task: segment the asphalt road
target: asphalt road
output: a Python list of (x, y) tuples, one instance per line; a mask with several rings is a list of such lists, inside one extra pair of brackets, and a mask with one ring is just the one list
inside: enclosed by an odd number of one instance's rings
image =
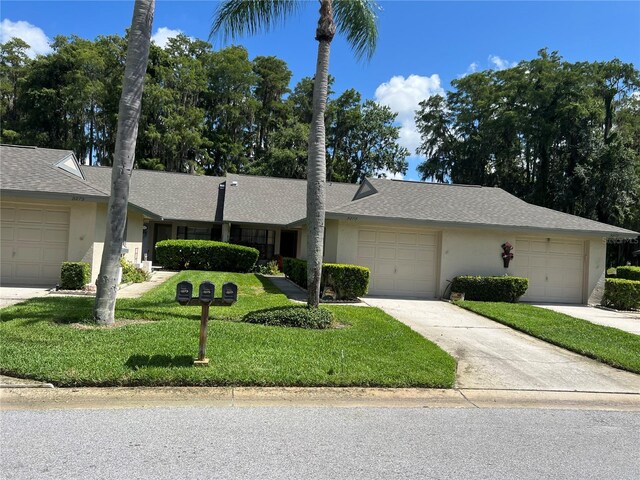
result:
[(639, 479), (640, 413), (555, 410), (359, 408), (300, 408), (292, 407), (232, 408), (146, 408), (87, 410), (38, 410), (1, 412), (1, 479), (265, 479), (537, 479)]

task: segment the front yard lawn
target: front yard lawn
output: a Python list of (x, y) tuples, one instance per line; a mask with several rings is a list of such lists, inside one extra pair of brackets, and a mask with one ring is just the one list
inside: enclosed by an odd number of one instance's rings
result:
[[(42, 297), (2, 310), (0, 328), (0, 373), (52, 382), (59, 386), (189, 385), (346, 386), (422, 387), (448, 388), (453, 386), (455, 379), (455, 360), (437, 346), (378, 309), (365, 307), (330, 306), (343, 328), (319, 330), (254, 325), (239, 321), (246, 312), (291, 304), (288, 300), (264, 278), (250, 274), (185, 271), (137, 299), (123, 299), (117, 301), (116, 316), (124, 325), (111, 328), (98, 328), (89, 324), (94, 299), (83, 297)], [(198, 348), (200, 306), (182, 307), (174, 301), (176, 283), (185, 279), (192, 280), (195, 290), (203, 279), (214, 281), (218, 291), (225, 281), (235, 282), (239, 288), (239, 300), (233, 307), (212, 307), (208, 333), (207, 356), (211, 362), (208, 367), (193, 367), (192, 362)]]
[(543, 340), (618, 368), (633, 372), (640, 373), (640, 336), (614, 328), (595, 324), (560, 313), (526, 304), (499, 303), (470, 301), (463, 301), (456, 304), (464, 308)]

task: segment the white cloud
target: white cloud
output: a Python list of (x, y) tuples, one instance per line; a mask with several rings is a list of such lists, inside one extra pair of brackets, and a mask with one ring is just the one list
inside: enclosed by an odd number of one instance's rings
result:
[(375, 98), (377, 103), (388, 106), (397, 115), (397, 122), (401, 125), (399, 144), (409, 149), (413, 156), (420, 142), (420, 135), (416, 128), (414, 117), (420, 102), (436, 94), (444, 94), (439, 75), (434, 74), (430, 76), (409, 75), (406, 79), (402, 76), (394, 76), (389, 81), (379, 85), (375, 92)]
[(383, 179), (384, 178), (388, 179), (403, 180), (405, 176), (401, 173), (391, 173), (390, 170), (386, 169), (379, 170), (376, 175), (384, 175)]
[(511, 62), (500, 57), (496, 55), (489, 55), (488, 59), (490, 63), (494, 65), (497, 70), (502, 70), (513, 67), (517, 65), (517, 62)]
[(183, 33), (181, 30), (176, 30), (165, 27), (159, 27), (156, 33), (152, 35), (151, 40), (157, 45), (162, 48), (166, 47), (170, 38), (173, 38)]
[(50, 40), (41, 29), (25, 21), (21, 21), (13, 22), (8, 19), (3, 19), (0, 25), (0, 43), (5, 43), (12, 38), (18, 38), (27, 43), (31, 47), (27, 50), (27, 54), (30, 58), (34, 58), (40, 54), (44, 55), (50, 53), (52, 50), (49, 44)]

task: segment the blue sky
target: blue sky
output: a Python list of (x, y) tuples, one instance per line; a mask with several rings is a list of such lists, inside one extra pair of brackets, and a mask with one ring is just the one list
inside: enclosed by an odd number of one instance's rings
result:
[[(337, 94), (353, 86), (365, 96), (388, 105), (397, 113), (402, 128), (402, 142), (413, 151), (418, 140), (411, 120), (417, 103), (429, 95), (448, 89), (450, 81), (474, 69), (503, 68), (520, 60), (533, 58), (538, 50), (545, 47), (557, 51), (568, 61), (593, 61), (617, 58), (640, 67), (640, 1), (617, 2), (573, 1), (568, 2), (480, 1), (469, 2), (457, 1), (381, 1), (378, 48), (373, 59), (367, 63), (355, 61), (347, 45), (338, 37), (332, 46), (330, 72), (336, 79), (334, 86)], [(133, 1), (20, 1), (2, 0), (0, 41), (4, 42), (11, 36), (21, 36), (40, 53), (46, 52), (46, 41), (58, 35), (75, 35), (92, 39), (99, 35), (123, 34), (131, 20)], [(251, 57), (258, 55), (275, 55), (285, 60), (294, 74), (293, 82), (314, 73), (317, 44), (313, 38), (317, 16), (317, 3), (309, 0), (298, 18), (270, 33), (236, 40), (247, 48)], [(212, 15), (217, 2), (157, 0), (153, 31), (159, 43), (168, 35), (180, 31), (191, 37), (207, 39)], [(415, 167), (419, 159), (412, 156), (407, 178), (416, 178)], [(219, 39), (214, 39), (214, 49), (224, 45)]]

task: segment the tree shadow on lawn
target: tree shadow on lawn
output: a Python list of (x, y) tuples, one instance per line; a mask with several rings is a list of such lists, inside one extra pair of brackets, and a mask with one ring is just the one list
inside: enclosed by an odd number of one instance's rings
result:
[(138, 370), (144, 368), (157, 367), (172, 368), (170, 367), (181, 368), (192, 367), (194, 359), (193, 357), (186, 355), (179, 355), (173, 356), (161, 354), (151, 355), (134, 354), (125, 362), (125, 366), (133, 370)]
[(6, 308), (1, 311), (1, 322), (8, 322), (14, 320), (23, 320), (30, 324), (45, 321), (52, 321), (56, 323), (66, 324), (73, 323), (84, 323), (88, 321), (92, 318), (92, 308), (94, 301), (94, 297), (40, 297)]

